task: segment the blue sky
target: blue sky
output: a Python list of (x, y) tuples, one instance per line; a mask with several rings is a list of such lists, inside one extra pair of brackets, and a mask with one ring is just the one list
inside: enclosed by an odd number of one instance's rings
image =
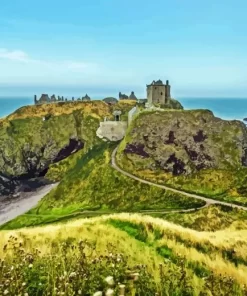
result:
[(85, 90), (94, 95), (107, 94), (117, 96), (118, 91), (129, 92), (133, 90), (140, 96), (145, 96), (145, 85), (154, 79), (171, 80), (173, 97), (197, 97), (247, 97), (247, 20), (246, 16), (247, 1), (213, 0), (198, 1), (190, 0), (158, 0), (154, 1), (138, 0), (106, 0), (98, 1), (72, 0), (68, 1), (48, 0), (39, 1), (23, 0), (1, 0), (0, 9), (0, 95), (27, 94), (34, 92), (81, 92)]

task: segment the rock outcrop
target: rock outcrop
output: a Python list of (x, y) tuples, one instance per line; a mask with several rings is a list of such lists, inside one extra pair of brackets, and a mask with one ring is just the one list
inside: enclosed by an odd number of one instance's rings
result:
[(5, 119), (0, 122), (0, 171), (4, 175), (21, 179), (27, 179), (44, 176), (51, 164), (61, 161), (82, 148), (86, 152), (101, 141), (97, 136), (96, 132), (105, 117), (111, 117), (114, 109), (121, 110), (122, 114), (127, 116), (128, 111), (132, 108), (132, 104), (125, 104), (123, 101), (118, 107), (118, 103), (113, 106), (109, 105), (102, 101), (87, 101), (83, 102), (59, 102), (55, 104), (44, 104), (22, 107)]
[(0, 128), (0, 171), (12, 177), (31, 178), (45, 175), (50, 164), (55, 163), (65, 158), (83, 148), (88, 149), (95, 144), (98, 140), (96, 136), (96, 131), (99, 125), (99, 120), (91, 116), (83, 116), (82, 110), (77, 110), (70, 114), (62, 114), (58, 116), (45, 116), (41, 118), (29, 118), (9, 121), (7, 126)]
[(161, 170), (172, 173), (173, 175), (188, 174), (203, 169), (210, 168), (225, 169), (236, 168), (240, 166), (247, 166), (247, 130), (244, 124), (239, 121), (226, 121), (215, 117), (211, 111), (207, 110), (193, 110), (189, 111), (171, 110), (172, 111), (146, 112), (141, 113), (133, 122), (132, 125), (121, 145), (121, 148), (118, 156), (119, 160), (124, 162), (126, 166), (131, 165), (135, 170), (142, 169)]

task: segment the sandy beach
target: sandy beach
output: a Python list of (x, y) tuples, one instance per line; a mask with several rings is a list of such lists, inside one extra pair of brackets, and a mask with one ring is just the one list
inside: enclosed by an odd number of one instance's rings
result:
[(38, 204), (39, 201), (55, 187), (56, 187), (58, 183), (54, 183), (56, 184), (52, 184), (46, 185), (40, 188), (35, 191), (26, 193), (22, 193), (18, 198), (9, 197), (3, 198), (5, 199), (0, 200), (0, 225), (1, 225), (25, 213)]

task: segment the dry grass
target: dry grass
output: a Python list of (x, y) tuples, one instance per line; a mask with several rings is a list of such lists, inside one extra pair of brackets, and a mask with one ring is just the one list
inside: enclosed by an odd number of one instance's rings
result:
[[(109, 114), (109, 106), (105, 102), (101, 101), (69, 101), (67, 102), (59, 102), (47, 104), (35, 105), (24, 106), (17, 110), (13, 113), (6, 117), (6, 121), (7, 120), (21, 119), (29, 117), (41, 117), (49, 113), (56, 116), (63, 114), (71, 114), (74, 110), (83, 109), (84, 113), (90, 115), (98, 113), (99, 118), (105, 115), (105, 114)], [(96, 110), (97, 108), (97, 112), (93, 112)]]
[[(239, 259), (243, 260), (247, 263), (247, 247), (246, 243), (247, 239), (247, 230), (236, 230), (228, 229), (223, 231), (211, 232), (200, 232), (190, 229), (156, 218), (134, 214), (122, 213), (88, 219), (77, 220), (61, 225), (56, 225), (17, 230), (15, 231), (1, 231), (0, 253), (0, 257), (3, 256), (2, 249), (11, 234), (24, 239), (27, 247), (32, 248), (39, 247), (43, 253), (51, 252), (52, 248), (52, 242), (64, 240), (68, 238), (87, 238), (96, 242), (98, 251), (104, 251), (107, 242), (112, 242), (118, 247), (119, 251), (130, 256), (132, 262), (141, 262), (149, 266), (149, 271), (153, 272), (157, 272), (157, 267), (162, 257), (156, 253), (154, 248), (149, 248), (150, 244), (144, 244), (130, 237), (124, 232), (114, 228), (106, 223), (111, 219), (130, 222), (144, 225), (151, 235), (150, 228), (158, 230), (163, 234), (155, 243), (155, 247), (159, 247), (165, 245), (175, 253), (180, 255), (190, 262), (195, 262), (214, 272), (215, 275), (225, 274), (231, 277), (240, 284), (247, 284), (247, 267), (244, 263), (236, 265), (222, 256), (223, 250), (230, 250), (234, 249)], [(207, 246), (212, 249), (207, 253), (199, 251), (197, 246)], [(198, 278), (194, 277), (194, 284), (198, 283)]]

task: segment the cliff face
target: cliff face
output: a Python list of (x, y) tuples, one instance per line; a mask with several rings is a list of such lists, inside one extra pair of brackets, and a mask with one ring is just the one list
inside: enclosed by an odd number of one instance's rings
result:
[(187, 175), (193, 172), (208, 168), (226, 169), (247, 166), (247, 131), (245, 125), (239, 121), (225, 121), (215, 117), (211, 111), (205, 110), (179, 111), (173, 110), (172, 111), (154, 112), (143, 112), (133, 122), (121, 144), (118, 155), (118, 161), (125, 167), (131, 167), (135, 170), (162, 170), (177, 175), (183, 174)]
[[(0, 122), (0, 172), (10, 176), (21, 176), (24, 178), (30, 178), (44, 175), (51, 163), (57, 162), (67, 157), (77, 151), (83, 148), (87, 151), (101, 140), (95, 135), (100, 123), (105, 116), (111, 117), (113, 110), (108, 104), (100, 101), (88, 102), (62, 103), (32, 106), (23, 107), (12, 114)], [(127, 110), (133, 107), (128, 105)]]

